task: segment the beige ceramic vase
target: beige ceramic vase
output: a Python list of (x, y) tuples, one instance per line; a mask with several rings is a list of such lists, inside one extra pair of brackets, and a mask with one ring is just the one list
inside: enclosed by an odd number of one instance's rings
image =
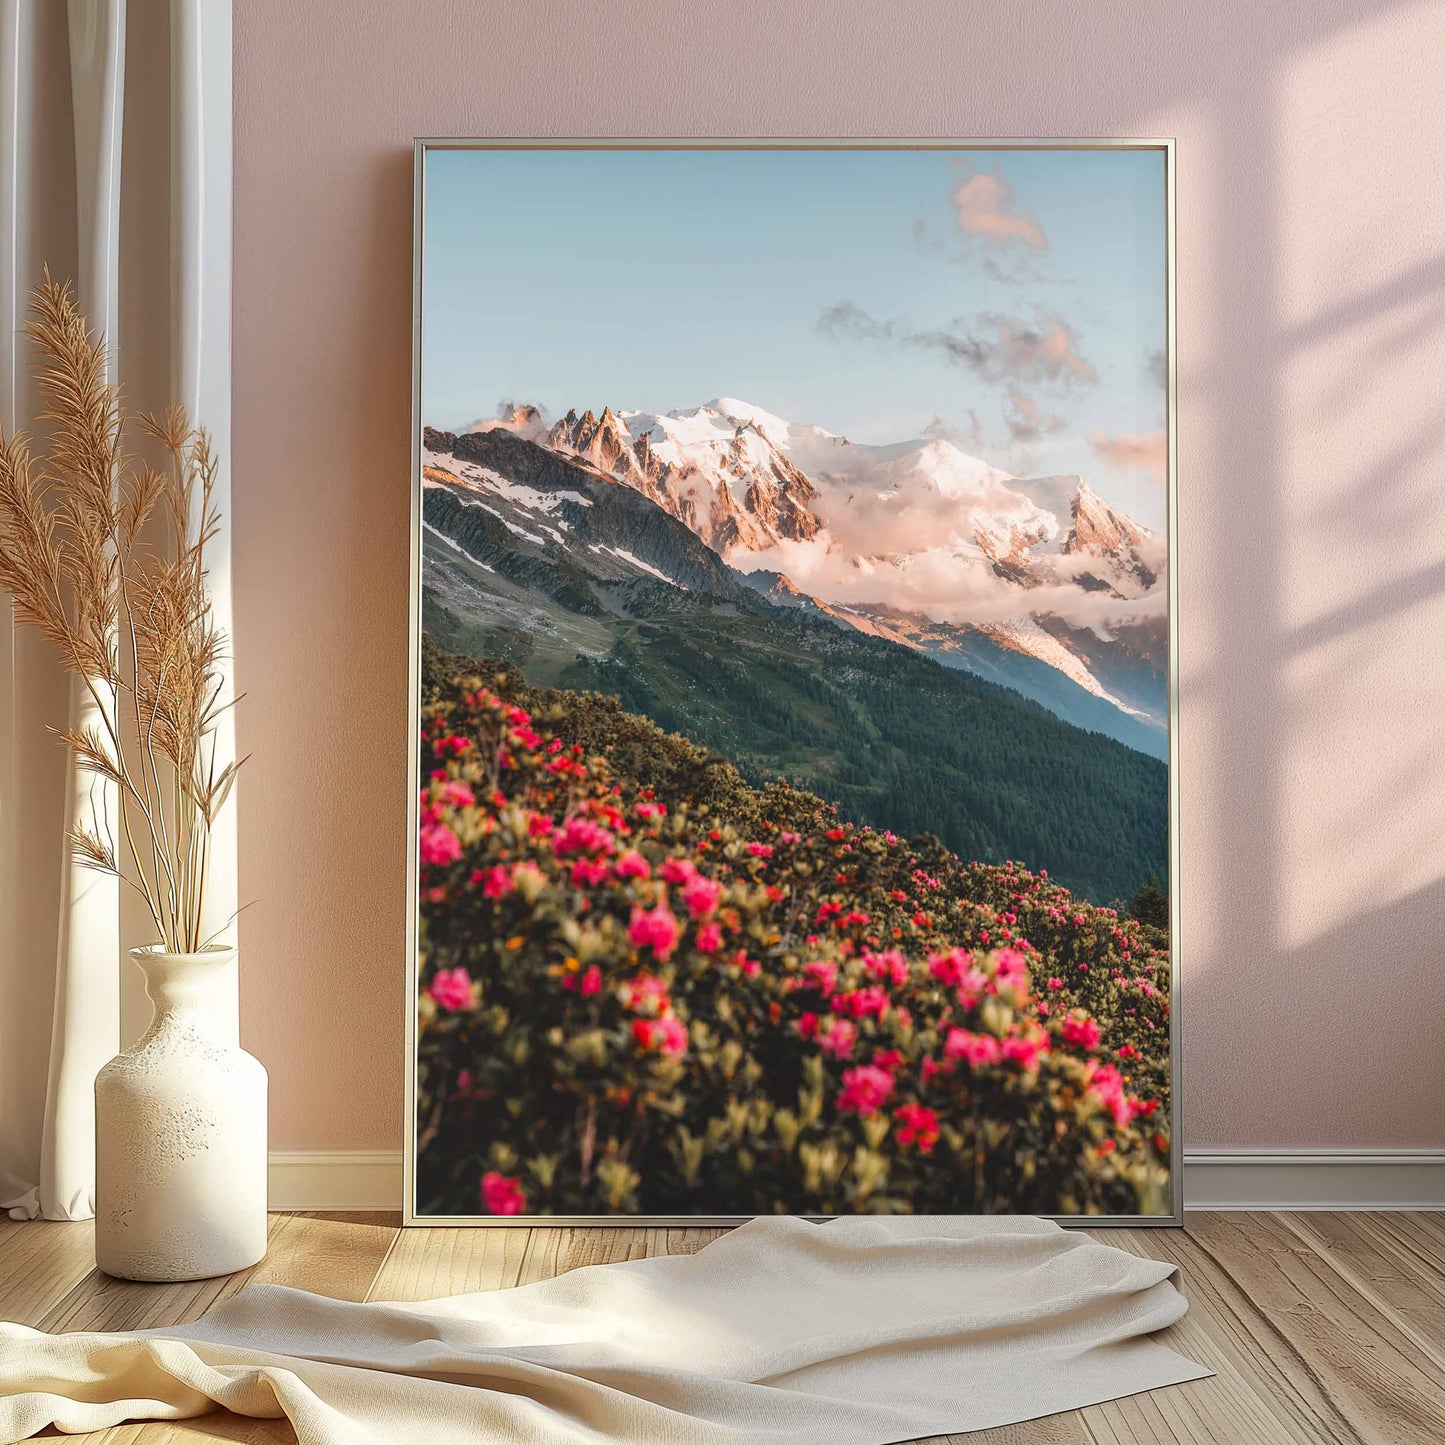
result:
[(131, 1280), (181, 1281), (232, 1273), (256, 1263), (266, 1251), (268, 1077), (261, 1063), (238, 1046), (235, 1029), (237, 978), (235, 949), (216, 948), (193, 954), (172, 954), (152, 948), (131, 951), (144, 976), (154, 1015), (143, 1037), (103, 1067), (96, 1078), (96, 1262), (105, 1273)]

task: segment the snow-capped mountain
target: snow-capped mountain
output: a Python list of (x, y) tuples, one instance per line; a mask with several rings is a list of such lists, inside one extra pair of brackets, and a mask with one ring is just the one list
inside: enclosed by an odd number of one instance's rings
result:
[(579, 416), (573, 409), (550, 430), (549, 441), (555, 450), (578, 456), (643, 493), (686, 524), (720, 554), (762, 550), (782, 540), (807, 541), (817, 534), (819, 524), (810, 506), (817, 494), (806, 476), (788, 460), (760, 426), (748, 419), (726, 417), (706, 407), (695, 413), (660, 416), (638, 412), (615, 413), (608, 406), (598, 418), (589, 410)]
[(944, 438), (923, 438), (886, 445), (859, 444), (813, 425), (798, 424), (734, 398), (716, 398), (698, 407), (667, 412), (572, 410), (544, 432), (533, 408), (522, 407), (453, 443), (457, 485), (489, 488), (499, 509), (516, 479), (495, 470), (469, 484), (464, 453), (512, 431), (605, 480), (634, 491), (683, 524), (774, 606), (805, 609), (827, 621), (902, 643), (943, 663), (1002, 680), (1067, 716), (1058, 691), (1085, 725), (1162, 755), (1167, 714), (1162, 633), (1144, 624), (1157, 616), (1165, 551), (1161, 538), (1109, 504), (1081, 477), (1019, 478), (970, 455)]
[(1127, 596), (1143, 596), (1157, 585), (1164, 558), (1163, 541), (1131, 518), (1112, 508), (1081, 478), (1070, 504), (1071, 526), (1063, 550), (1070, 557), (1098, 561), (1099, 567), (1078, 574), (1081, 585), (1118, 591)]
[[(857, 558), (914, 569), (919, 554), (946, 548), (963, 566), (984, 564), (1013, 583), (1030, 587), (1060, 580), (1126, 597), (1141, 597), (1157, 582), (1159, 549), (1148, 529), (1111, 507), (1079, 476), (1024, 480), (982, 461), (942, 438), (922, 439), (881, 446), (855, 443), (815, 426), (795, 424), (736, 398), (717, 398), (697, 408), (667, 412), (570, 410), (546, 435), (552, 449), (577, 456), (656, 501), (742, 571), (777, 560), (755, 555), (819, 541), (837, 565)], [(530, 410), (517, 409), (518, 427), (532, 425)], [(1050, 556), (1072, 558), (1066, 565), (1046, 562)], [(886, 572), (876, 584), (887, 593)]]

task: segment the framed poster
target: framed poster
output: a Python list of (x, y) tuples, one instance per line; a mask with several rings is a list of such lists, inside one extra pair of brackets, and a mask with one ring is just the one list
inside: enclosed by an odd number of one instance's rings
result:
[(1178, 1111), (1172, 151), (1169, 141), (446, 142), (417, 143), (410, 944), (408, 962), (407, 1222), (724, 1222), (759, 1214), (1030, 1212), (1098, 1223), (1180, 1221)]

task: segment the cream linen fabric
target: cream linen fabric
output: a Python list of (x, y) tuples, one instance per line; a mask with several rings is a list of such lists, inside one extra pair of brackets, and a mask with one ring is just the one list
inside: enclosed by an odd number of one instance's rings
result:
[(1187, 1307), (1167, 1265), (1139, 1258), (1039, 1219), (843, 1219), (821, 1225), (774, 1217), (749, 1222), (696, 1253), (590, 1267), (517, 1289), (409, 1304), (349, 1303), (275, 1286), (253, 1285), (193, 1325), (123, 1334), (48, 1335), (19, 1326), (0, 1325), (0, 1440), (12, 1442), (50, 1425), (78, 1433), (129, 1420), (191, 1418), (220, 1404), (241, 1415), (290, 1418), (303, 1445), (457, 1445), (507, 1441), (511, 1445), (742, 1445), (875, 1445), (1020, 1421), (1210, 1374), (1147, 1336), (1181, 1317)]

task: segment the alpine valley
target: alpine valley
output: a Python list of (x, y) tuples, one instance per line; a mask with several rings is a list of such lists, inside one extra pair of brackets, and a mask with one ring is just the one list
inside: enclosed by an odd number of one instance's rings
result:
[(932, 833), (966, 859), (1022, 859), (1097, 902), (1128, 898), (1144, 879), (1167, 874), (1167, 637), (1163, 539), (1113, 508), (1080, 477), (1019, 478), (971, 456), (942, 436), (870, 446), (724, 398), (670, 413), (574, 410), (552, 424), (527, 405), (459, 434), (426, 428), (423, 445), (423, 626), (439, 646), (457, 653), (511, 658), (534, 684), (618, 694), (625, 708), (715, 750), (757, 781), (780, 776), (830, 799), (851, 819), (908, 834)]

